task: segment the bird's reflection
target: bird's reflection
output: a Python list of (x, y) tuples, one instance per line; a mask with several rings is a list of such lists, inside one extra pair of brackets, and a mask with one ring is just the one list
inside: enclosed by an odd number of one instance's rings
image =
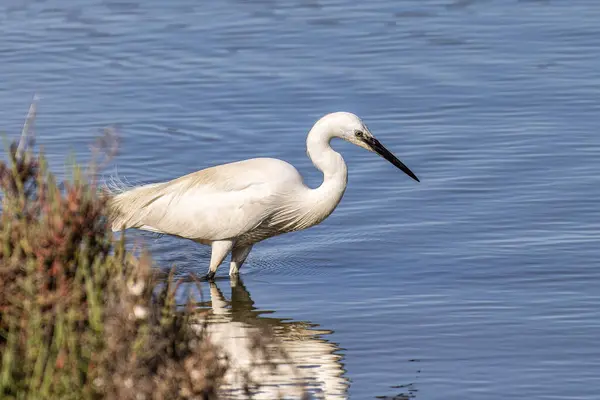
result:
[[(256, 308), (250, 294), (241, 280), (238, 278), (229, 280), (231, 288), (231, 300), (227, 300), (218, 285), (222, 285), (222, 281), (209, 283), (210, 300), (201, 302), (199, 306), (208, 308), (211, 312), (203, 315), (211, 340), (222, 347), (227, 354), (234, 368), (232, 371), (251, 370), (253, 380), (261, 383), (260, 391), (254, 394), (254, 399), (300, 398), (302, 388), (310, 394), (309, 398), (326, 399), (347, 399), (348, 382), (346, 378), (339, 346), (323, 338), (333, 332), (316, 329), (317, 325), (306, 322), (292, 321), (269, 316), (273, 311), (260, 310)], [(276, 361), (276, 370), (260, 365), (253, 365), (252, 338), (265, 327), (269, 328), (277, 340), (278, 345), (288, 357)], [(243, 387), (233, 379), (234, 372), (226, 381), (230, 384), (228, 390), (232, 397), (243, 393)]]

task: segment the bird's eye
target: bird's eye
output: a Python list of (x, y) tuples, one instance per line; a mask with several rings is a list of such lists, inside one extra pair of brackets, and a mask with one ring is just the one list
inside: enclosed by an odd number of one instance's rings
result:
[(365, 135), (364, 134), (362, 131), (358, 130), (356, 132), (355, 130), (355, 135), (357, 138), (361, 138)]

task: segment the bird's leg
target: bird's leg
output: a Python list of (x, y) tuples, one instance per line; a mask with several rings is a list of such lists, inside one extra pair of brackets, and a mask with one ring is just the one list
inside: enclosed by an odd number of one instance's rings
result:
[(217, 270), (220, 265), (224, 259), (231, 250), (233, 246), (233, 241), (229, 240), (224, 240), (222, 241), (216, 241), (212, 243), (212, 249), (209, 270), (206, 276), (207, 280), (213, 280)]
[(229, 276), (239, 275), (239, 270), (242, 266), (250, 252), (252, 248), (252, 245), (247, 245), (249, 246), (234, 247), (232, 251)]

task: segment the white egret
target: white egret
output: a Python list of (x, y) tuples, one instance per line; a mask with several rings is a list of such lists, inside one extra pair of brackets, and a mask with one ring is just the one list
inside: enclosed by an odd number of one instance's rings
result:
[(306, 137), (307, 154), (315, 166), (324, 176), (323, 183), (315, 189), (306, 186), (299, 172), (287, 162), (271, 158), (257, 158), (213, 166), (170, 181), (145, 185), (128, 189), (115, 193), (110, 202), (112, 231), (133, 228), (190, 239), (198, 243), (212, 246), (212, 251), (207, 278), (212, 281), (219, 265), (231, 251), (230, 275), (237, 275), (254, 244), (268, 238), (289, 232), (302, 230), (318, 224), (330, 215), (339, 203), (347, 187), (347, 167), (341, 155), (330, 147), (330, 141), (334, 138), (339, 138), (378, 154), (418, 182), (418, 177), (376, 139), (358, 116), (347, 112), (337, 112), (326, 115), (317, 121)]

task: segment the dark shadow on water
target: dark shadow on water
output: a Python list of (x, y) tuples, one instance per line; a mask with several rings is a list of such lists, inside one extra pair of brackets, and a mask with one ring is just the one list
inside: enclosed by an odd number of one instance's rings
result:
[(376, 396), (375, 399), (386, 400), (404, 400), (415, 399), (418, 391), (415, 387), (415, 383), (410, 383), (410, 384), (394, 386), (391, 388), (397, 390), (401, 389), (401, 391), (394, 395), (390, 395)]

